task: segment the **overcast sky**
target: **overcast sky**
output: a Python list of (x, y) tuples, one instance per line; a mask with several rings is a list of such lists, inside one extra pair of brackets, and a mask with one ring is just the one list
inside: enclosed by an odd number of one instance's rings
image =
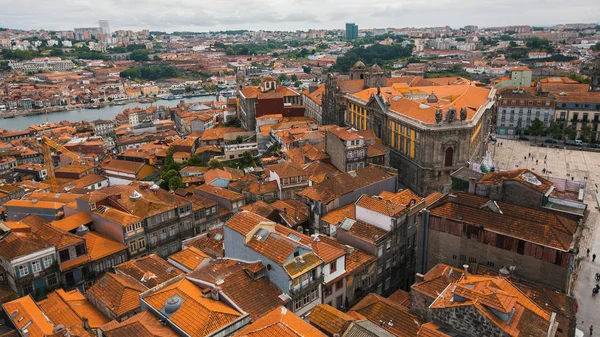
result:
[(361, 28), (413, 27), (449, 26), (456, 28), (471, 24), (482, 27), (524, 24), (537, 25), (548, 25), (561, 23), (600, 22), (600, 1), (596, 0), (382, 0), (371, 1), (353, 0), (165, 0), (0, 0), (0, 27), (28, 29), (71, 30), (76, 27), (95, 27), (101, 19), (109, 20), (111, 31), (119, 29), (174, 31), (201, 31), (234, 29), (265, 30), (296, 30), (344, 28), (345, 22), (355, 22)]

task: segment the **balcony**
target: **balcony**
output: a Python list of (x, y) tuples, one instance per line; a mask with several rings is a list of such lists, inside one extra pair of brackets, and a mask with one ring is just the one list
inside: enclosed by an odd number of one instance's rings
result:
[(320, 285), (324, 283), (324, 277), (322, 273), (319, 277), (311, 279), (305, 280), (306, 281), (300, 283), (296, 286), (292, 286), (292, 288), (290, 292), (292, 296), (301, 296), (311, 291)]

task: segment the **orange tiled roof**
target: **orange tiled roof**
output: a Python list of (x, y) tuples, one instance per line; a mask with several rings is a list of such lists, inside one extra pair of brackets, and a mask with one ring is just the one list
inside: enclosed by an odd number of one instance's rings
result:
[(153, 315), (151, 312), (146, 310), (122, 322), (112, 321), (102, 326), (101, 329), (104, 335), (108, 337), (130, 337), (134, 336), (139, 337), (176, 337), (180, 336), (177, 334), (167, 326), (161, 324), (158, 317)]
[(97, 328), (104, 324), (105, 324), (110, 320), (103, 313), (88, 301), (83, 294), (76, 289), (69, 291), (65, 291), (62, 289), (58, 289), (55, 293), (64, 301), (65, 301), (74, 312), (81, 318), (87, 318), (91, 328)]
[(271, 223), (271, 221), (261, 216), (251, 212), (243, 211), (239, 212), (229, 219), (225, 225), (226, 226), (245, 236), (261, 222)]
[(113, 240), (107, 237), (96, 232), (88, 232), (82, 237), (85, 239), (87, 248), (88, 256), (90, 261), (96, 261), (108, 256), (115, 254), (119, 252), (127, 250), (127, 246), (119, 242)]
[(403, 306), (408, 307), (409, 307), (410, 301), (410, 294), (402, 289), (398, 289), (388, 297), (388, 300), (392, 301)]
[(265, 170), (269, 170), (275, 172), (281, 178), (298, 177), (302, 176), (306, 176), (305, 172), (301, 169), (303, 168), (297, 164), (290, 162), (285, 162), (278, 164), (270, 165), (265, 167)]
[(242, 313), (229, 306), (223, 302), (217, 301), (209, 297), (204, 297), (200, 288), (190, 281), (185, 278), (148, 295), (144, 299), (148, 304), (156, 310), (161, 310), (168, 299), (176, 295), (183, 299), (180, 308), (170, 315), (169, 320), (190, 335), (199, 337), (208, 335), (232, 323), (239, 318), (242, 317)]
[[(472, 306), (506, 333), (514, 337), (522, 335), (529, 336), (545, 335), (549, 328), (551, 315), (524, 294), (507, 279), (484, 276), (467, 275), (452, 284), (429, 306), (433, 310), (443, 310), (457, 306)], [(508, 322), (499, 316), (497, 312), (513, 316)]]
[(2, 306), (4, 310), (12, 321), (13, 325), (19, 330), (27, 328), (30, 337), (43, 337), (52, 334), (54, 326), (48, 319), (32, 299), (30, 295), (25, 296), (7, 303), (3, 303)]
[(50, 222), (49, 224), (54, 227), (61, 229), (65, 231), (71, 231), (76, 229), (83, 225), (91, 224), (93, 220), (87, 212), (82, 211), (69, 216), (62, 219)]
[(520, 169), (518, 170), (513, 170), (497, 172), (491, 172), (484, 175), (477, 183), (488, 185), (496, 185), (501, 184), (505, 181), (516, 181), (541, 193), (546, 193), (552, 186), (552, 182), (549, 180), (527, 169)]
[(219, 197), (232, 201), (242, 199), (245, 197), (241, 194), (218, 186), (214, 186), (209, 184), (204, 184), (196, 188), (196, 190)]
[(42, 224), (38, 222), (34, 223), (29, 223), (33, 233), (34, 233), (54, 246), (58, 249), (61, 249), (70, 246), (76, 245), (84, 242), (83, 238), (79, 236), (63, 230), (58, 228), (52, 227), (49, 223)]
[[(215, 284), (219, 281), (219, 287), (223, 293), (235, 303), (254, 320), (264, 315), (278, 306), (286, 304), (287, 300), (280, 298), (281, 291), (271, 282), (266, 277), (254, 278), (248, 273), (255, 273), (260, 270), (265, 268), (260, 262), (248, 263), (237, 260), (225, 259), (211, 260), (209, 264), (189, 274), (188, 277), (192, 279), (196, 279)], [(253, 291), (246, 291), (251, 288)]]
[(180, 264), (184, 267), (191, 271), (195, 270), (201, 263), (207, 259), (210, 259), (210, 256), (209, 256), (200, 250), (192, 246), (174, 254), (170, 255), (168, 258)]
[(430, 207), (431, 215), (439, 217), (454, 219), (464, 223), (482, 226), (487, 230), (564, 251), (570, 250), (573, 242), (573, 237), (578, 225), (576, 221), (564, 217), (547, 211), (528, 208), (501, 202), (495, 202), (501, 212), (495, 212), (487, 206), (491, 199), (459, 192), (453, 202), (447, 195), (438, 205)]
[(354, 312), (360, 314), (375, 324), (380, 325), (380, 321), (387, 322), (393, 322), (393, 325), (386, 324), (384, 326), (387, 331), (401, 337), (413, 337), (417, 335), (418, 330), (420, 323), (418, 318), (410, 313), (407, 308), (393, 302), (376, 294), (369, 294), (353, 307), (350, 310), (349, 314)]
[(279, 307), (249, 325), (234, 335), (234, 337), (314, 337), (325, 337), (325, 335), (317, 329), (304, 321), (288, 310), (284, 307)]
[(52, 247), (52, 245), (40, 237), (36, 234), (27, 232), (9, 232), (0, 242), (0, 256), (4, 258), (5, 260), (10, 261), (16, 258), (32, 254), (41, 250)]
[(184, 273), (182, 271), (174, 267), (165, 260), (155, 254), (150, 254), (150, 255), (131, 260), (115, 266), (115, 273), (120, 274), (127, 275), (149, 288), (153, 288), (157, 285), (172, 279)]
[(429, 322), (422, 325), (421, 326), (417, 335), (417, 337), (451, 337), (451, 336), (439, 330), (440, 326), (432, 322)]
[(271, 205), (260, 200), (253, 203), (246, 205), (241, 208), (242, 210), (254, 213), (261, 216), (262, 217), (267, 218), (273, 215), (276, 210), (272, 205)]
[(342, 312), (327, 304), (319, 304), (311, 311), (308, 317), (309, 322), (321, 330), (326, 332), (330, 335), (338, 334), (342, 334), (345, 324), (354, 320), (354, 318)]
[(323, 216), (321, 220), (330, 224), (337, 224), (341, 222), (346, 218), (355, 219), (355, 206), (353, 203), (348, 205), (337, 208), (331, 211), (324, 216)]
[(411, 286), (411, 290), (417, 292), (427, 295), (431, 298), (435, 298), (451, 283), (457, 280), (461, 277), (463, 270), (443, 264), (438, 264), (425, 274), (423, 280), (415, 283)]
[(368, 242), (373, 243), (385, 236), (388, 232), (380, 228), (370, 224), (365, 223), (361, 221), (355, 220), (349, 220), (348, 224), (338, 227), (338, 230), (344, 230), (350, 234)]
[(394, 217), (398, 217), (403, 214), (408, 213), (409, 210), (408, 205), (396, 203), (389, 200), (380, 199), (378, 198), (366, 195), (362, 195), (356, 202), (355, 205), (387, 216)]
[(147, 288), (139, 282), (129, 276), (110, 273), (106, 273), (102, 278), (95, 283), (92, 287), (88, 289), (88, 294), (94, 297), (112, 311), (117, 317), (132, 311), (140, 306), (139, 294), (147, 290)]

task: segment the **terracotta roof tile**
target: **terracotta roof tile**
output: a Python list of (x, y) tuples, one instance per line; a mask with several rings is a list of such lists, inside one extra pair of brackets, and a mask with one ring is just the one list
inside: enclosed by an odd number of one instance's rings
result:
[(93, 220), (87, 212), (79, 212), (72, 215), (59, 220), (53, 221), (49, 223), (52, 226), (69, 232), (78, 228), (83, 225), (87, 225), (93, 222)]
[(192, 246), (169, 256), (168, 259), (172, 260), (186, 268), (191, 271), (196, 270), (200, 265), (203, 262), (211, 257), (204, 253), (200, 250)]
[(5, 260), (10, 261), (16, 258), (32, 254), (46, 248), (52, 247), (52, 245), (37, 235), (38, 234), (23, 232), (11, 232), (0, 240), (0, 254)]
[(337, 224), (341, 222), (346, 218), (355, 219), (355, 206), (353, 203), (348, 205), (337, 208), (329, 212), (324, 216), (320, 219), (323, 221), (330, 224)]
[(197, 248), (213, 258), (222, 257), (224, 256), (223, 239), (223, 231), (222, 227), (221, 227), (209, 231), (209, 232), (202, 235), (187, 243), (188, 246), (192, 246)]
[[(29, 295), (25, 296), (7, 303), (3, 303), (2, 306), (4, 310), (12, 320), (13, 325), (20, 330), (27, 327), (30, 337), (43, 337), (52, 334), (54, 326), (44, 314)], [(14, 319), (11, 317), (15, 315)]]
[(528, 208), (501, 202), (495, 202), (502, 213), (497, 213), (485, 205), (492, 201), (487, 198), (461, 193), (457, 193), (455, 203), (448, 197), (442, 202), (431, 207), (430, 211), (433, 216), (455, 219), (461, 222), (482, 226), (486, 230), (518, 238), (527, 241), (565, 251), (570, 249), (573, 242), (573, 236), (578, 226), (576, 221), (546, 211)]
[(88, 290), (88, 295), (93, 296), (107, 307), (112, 312), (118, 317), (139, 308), (140, 304), (139, 297), (140, 294), (148, 289), (139, 282), (127, 275), (123, 275), (107, 273), (91, 287)]
[(290, 311), (283, 307), (279, 307), (244, 328), (233, 336), (236, 337), (320, 337), (324, 337), (325, 335), (315, 328), (295, 315)]
[(410, 301), (410, 294), (402, 289), (398, 289), (388, 297), (388, 300), (392, 301), (405, 307), (409, 307)]
[(183, 273), (182, 271), (174, 267), (166, 261), (155, 254), (150, 254), (150, 255), (125, 262), (119, 265), (115, 266), (115, 273), (120, 274), (127, 275), (143, 284), (148, 288), (152, 288), (158, 285), (174, 278)]
[(113, 321), (101, 327), (103, 334), (108, 337), (130, 337), (134, 336), (138, 337), (176, 337), (180, 336), (177, 334), (167, 326), (160, 323), (158, 317), (153, 315), (151, 312), (146, 310), (122, 322)]
[[(214, 284), (220, 282), (218, 286), (222, 292), (244, 311), (248, 313), (253, 320), (260, 318), (270, 311), (279, 306), (288, 303), (280, 298), (281, 291), (265, 277), (253, 278), (251, 274), (265, 268), (260, 262), (248, 263), (237, 260), (223, 259), (211, 260), (209, 265), (203, 267), (198, 270), (188, 274), (187, 278), (202, 280)], [(252, 289), (251, 293), (246, 290)]]
[(230, 228), (245, 236), (261, 222), (271, 223), (271, 221), (261, 216), (251, 212), (243, 211), (239, 212), (229, 219), (225, 225)]
[(537, 174), (527, 169), (520, 169), (518, 170), (513, 170), (497, 172), (491, 172), (486, 174), (477, 182), (478, 184), (493, 185), (501, 184), (505, 181), (516, 181), (541, 193), (546, 193), (552, 186), (552, 182)]
[(234, 191), (224, 188), (208, 184), (204, 184), (196, 188), (196, 190), (212, 195), (232, 201), (233, 201), (245, 198), (243, 195)]
[(60, 289), (55, 292), (80, 318), (87, 318), (89, 323), (90, 327), (94, 329), (100, 327), (100, 326), (109, 322), (109, 319), (101, 311), (91, 304), (80, 291), (76, 289), (69, 291), (65, 291)]
[(214, 300), (210, 297), (204, 297), (201, 288), (185, 278), (152, 293), (143, 298), (148, 304), (156, 310), (161, 310), (164, 306), (167, 300), (175, 295), (179, 296), (182, 300), (181, 306), (175, 312), (170, 315), (169, 320), (191, 336), (206, 336), (232, 323), (243, 315), (233, 308), (222, 302)]
[(119, 242), (113, 240), (103, 235), (96, 232), (88, 232), (82, 237), (86, 240), (87, 252), (89, 257), (89, 261), (97, 261), (105, 257), (127, 250), (127, 246)]
[(321, 330), (326, 332), (330, 335), (338, 334), (342, 334), (345, 324), (354, 320), (354, 318), (326, 304), (319, 304), (311, 311), (308, 317), (309, 322)]
[(397, 336), (406, 337), (413, 337), (417, 335), (418, 329), (420, 324), (418, 318), (410, 313), (407, 308), (395, 303), (376, 294), (371, 293), (349, 310), (356, 312), (362, 315), (375, 324), (379, 324), (380, 321), (387, 322), (393, 321), (393, 326), (386, 324), (385, 329)]

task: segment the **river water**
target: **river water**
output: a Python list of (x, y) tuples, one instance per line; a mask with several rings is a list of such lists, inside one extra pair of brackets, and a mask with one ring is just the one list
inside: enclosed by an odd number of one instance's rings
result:
[[(98, 109), (78, 109), (49, 113), (47, 121), (57, 123), (66, 120), (72, 122), (80, 121), (84, 120), (91, 121), (101, 118), (102, 119), (111, 120), (125, 109), (139, 107), (145, 108), (150, 106), (150, 104), (136, 103), (131, 103), (124, 105), (114, 105), (108, 106)], [(0, 119), (0, 128), (10, 130), (22, 130), (27, 128), (32, 125), (44, 123), (47, 117), (43, 114), (42, 115), (18, 116), (14, 118), (4, 119)], [(204, 96), (182, 99), (187, 103), (203, 102), (216, 100), (216, 96), (212, 95), (210, 96)], [(179, 104), (180, 100), (160, 100), (151, 104), (155, 106), (167, 106), (171, 107)]]

